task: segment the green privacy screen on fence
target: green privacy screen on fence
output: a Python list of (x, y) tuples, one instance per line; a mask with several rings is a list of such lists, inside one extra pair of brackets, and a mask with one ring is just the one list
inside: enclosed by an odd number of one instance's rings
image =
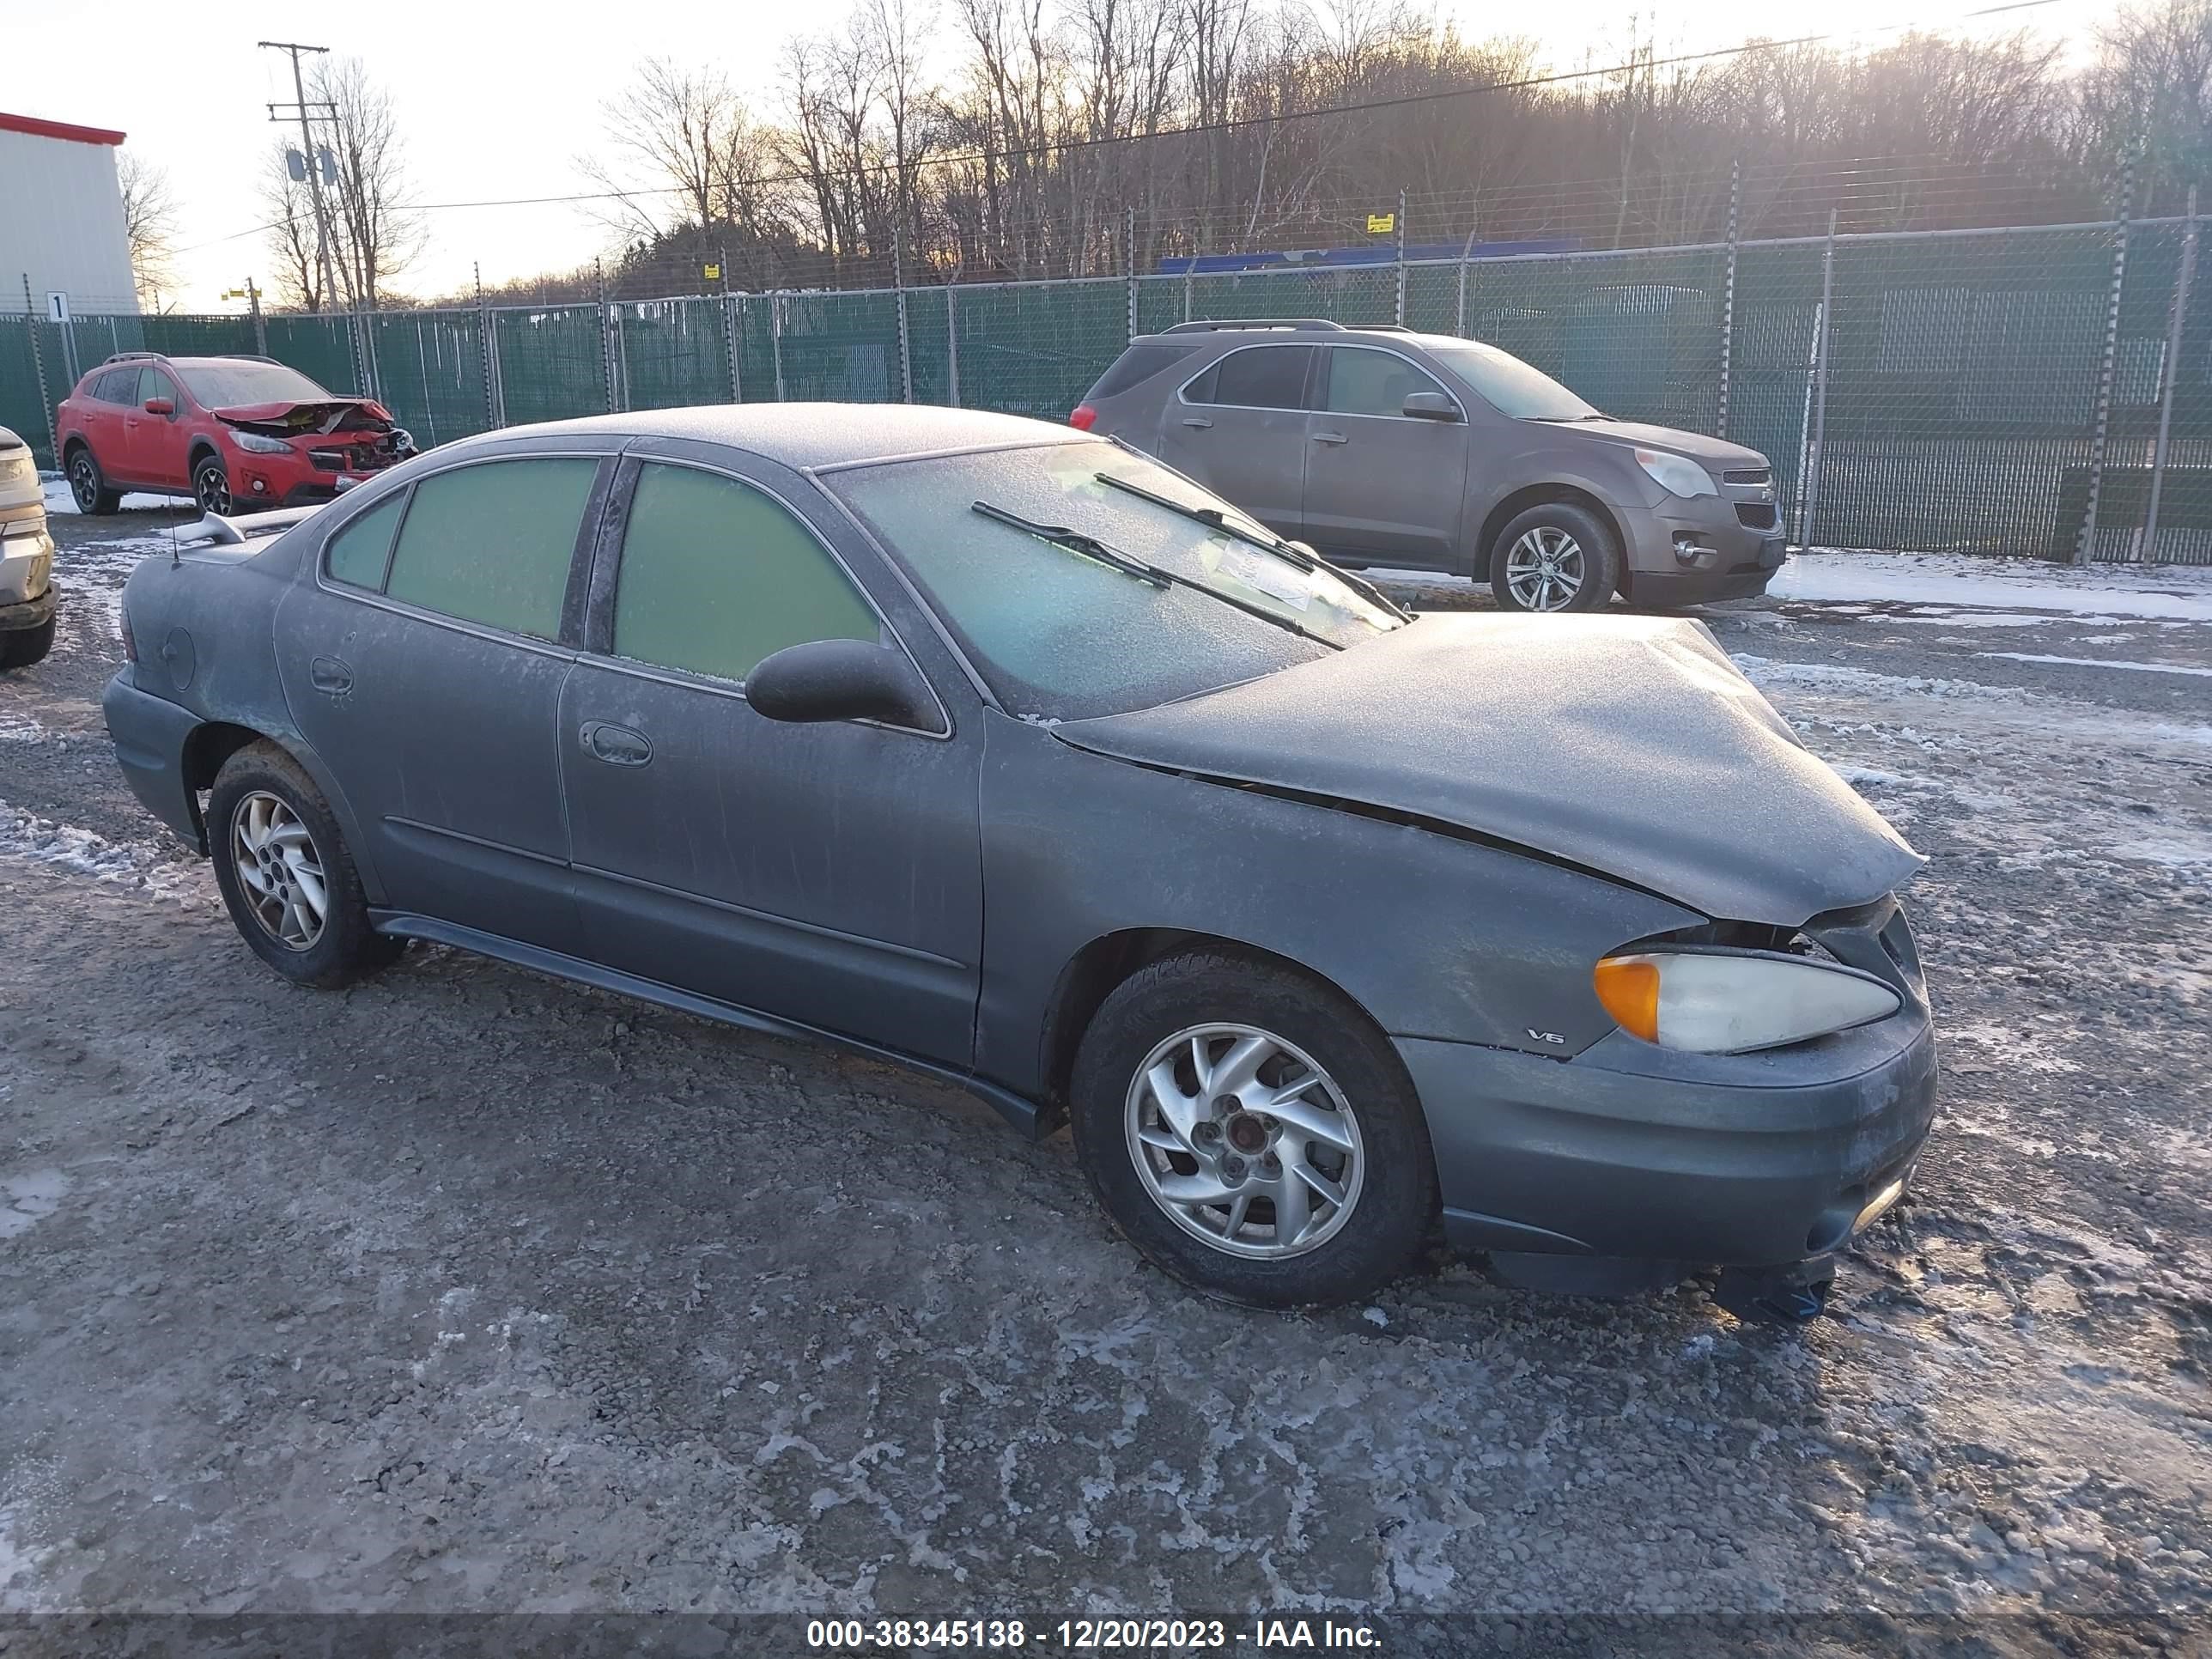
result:
[(117, 350), (191, 355), (264, 350), (331, 388), (379, 396), (426, 447), (500, 427), (591, 413), (737, 402), (917, 400), (1062, 420), (1130, 336), (1198, 319), (1316, 317), (1478, 337), (1524, 357), (1617, 417), (1723, 434), (1769, 456), (1792, 538), (1829, 545), (2212, 563), (2212, 301), (2194, 276), (2194, 227), (2179, 219), (2028, 229), (1892, 234), (1376, 265), (858, 291), (823, 291), (336, 316), (228, 317), (78, 317), (69, 325), (0, 315), (0, 416), (54, 465), (51, 410), (81, 374)]

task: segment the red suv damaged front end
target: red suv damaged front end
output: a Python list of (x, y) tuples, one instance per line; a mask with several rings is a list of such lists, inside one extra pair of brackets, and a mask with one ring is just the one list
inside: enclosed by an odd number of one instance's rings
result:
[(383, 405), (369, 399), (330, 399), (325, 401), (273, 402), (211, 410), (222, 428), (229, 493), (234, 504), (297, 506), (324, 501), (414, 453), (411, 439)]
[(206, 514), (323, 502), (414, 453), (412, 439), (383, 405), (373, 400), (333, 394), (295, 368), (260, 357), (171, 357), (149, 352), (118, 355), (85, 375), (57, 412), (56, 451), (81, 513), (113, 513), (125, 492), (190, 495)]

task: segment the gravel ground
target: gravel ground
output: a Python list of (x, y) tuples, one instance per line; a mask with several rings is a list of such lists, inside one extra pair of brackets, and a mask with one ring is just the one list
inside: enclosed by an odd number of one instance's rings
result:
[[(1364, 1309), (1279, 1318), (1201, 1303), (1150, 1271), (1107, 1229), (1060, 1138), (1027, 1146), (963, 1094), (888, 1068), (724, 1029), (438, 949), (338, 995), (283, 986), (235, 939), (204, 868), (135, 805), (111, 762), (96, 699), (116, 661), (115, 593), (164, 515), (57, 520), (69, 597), (56, 655), (0, 684), (0, 1612), (782, 1611), (901, 1614), (1041, 1613), (1969, 1614), (1990, 1651), (2200, 1632), (2212, 1607), (2209, 1062), (2212, 1062), (2212, 623), (1898, 604), (1749, 602), (1703, 615), (1799, 729), (1934, 860), (1911, 893), (1947, 1048), (1942, 1114), (1910, 1200), (1860, 1241), (1826, 1319), (1790, 1332), (1737, 1326), (1698, 1284), (1621, 1304), (1533, 1297), (1440, 1261)], [(1429, 606), (1482, 603), (1463, 583), (1407, 586)], [(2209, 573), (2174, 573), (2172, 591), (2212, 599)]]

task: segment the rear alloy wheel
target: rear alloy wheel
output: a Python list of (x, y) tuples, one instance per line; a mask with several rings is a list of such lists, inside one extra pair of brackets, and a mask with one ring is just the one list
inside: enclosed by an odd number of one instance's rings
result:
[(1395, 1048), (1358, 1007), (1311, 976), (1269, 961), (1208, 951), (1169, 958), (1139, 970), (1106, 999), (1081, 1040), (1069, 1095), (1077, 1158), (1113, 1220), (1149, 1261), (1187, 1285), (1222, 1298), (1267, 1308), (1328, 1304), (1368, 1296), (1407, 1268), (1437, 1208), (1434, 1160), (1419, 1106)]
[(227, 468), (219, 457), (204, 456), (195, 465), (193, 476), (194, 498), (203, 514), (216, 516), (228, 515), (233, 507)]
[(1523, 512), (1506, 525), (1493, 547), (1491, 574), (1493, 594), (1501, 610), (1547, 613), (1592, 611), (1603, 609), (1613, 595), (1619, 579), (1619, 559), (1611, 530), (1588, 509), (1568, 501), (1542, 504)]
[(209, 799), (206, 820), (217, 884), (236, 928), (257, 955), (289, 981), (320, 988), (337, 988), (398, 959), (405, 942), (374, 931), (361, 880), (326, 801), (298, 763), (271, 742), (247, 744), (223, 763)]
[(106, 516), (119, 511), (120, 493), (106, 488), (104, 475), (88, 447), (81, 445), (72, 452), (68, 465), (68, 475), (74, 502), (80, 514)]

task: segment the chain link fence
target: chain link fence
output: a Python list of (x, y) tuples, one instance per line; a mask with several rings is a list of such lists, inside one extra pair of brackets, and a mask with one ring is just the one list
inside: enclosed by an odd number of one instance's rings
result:
[(915, 401), (1062, 419), (1131, 337), (1189, 319), (1316, 316), (1481, 338), (1525, 358), (1615, 416), (1729, 437), (1771, 458), (1787, 526), (1799, 543), (2119, 562), (2212, 563), (2212, 301), (2198, 273), (2194, 198), (2182, 216), (2009, 229), (1866, 232), (1599, 251), (1501, 252), (1468, 235), (1463, 256), (1227, 271), (1182, 269), (1103, 277), (390, 312), (364, 316), (79, 317), (69, 325), (0, 314), (0, 422), (21, 431), (52, 466), (52, 410), (82, 373), (114, 352), (266, 353), (325, 385), (375, 395), (427, 446), (497, 428), (610, 410), (781, 400)]

